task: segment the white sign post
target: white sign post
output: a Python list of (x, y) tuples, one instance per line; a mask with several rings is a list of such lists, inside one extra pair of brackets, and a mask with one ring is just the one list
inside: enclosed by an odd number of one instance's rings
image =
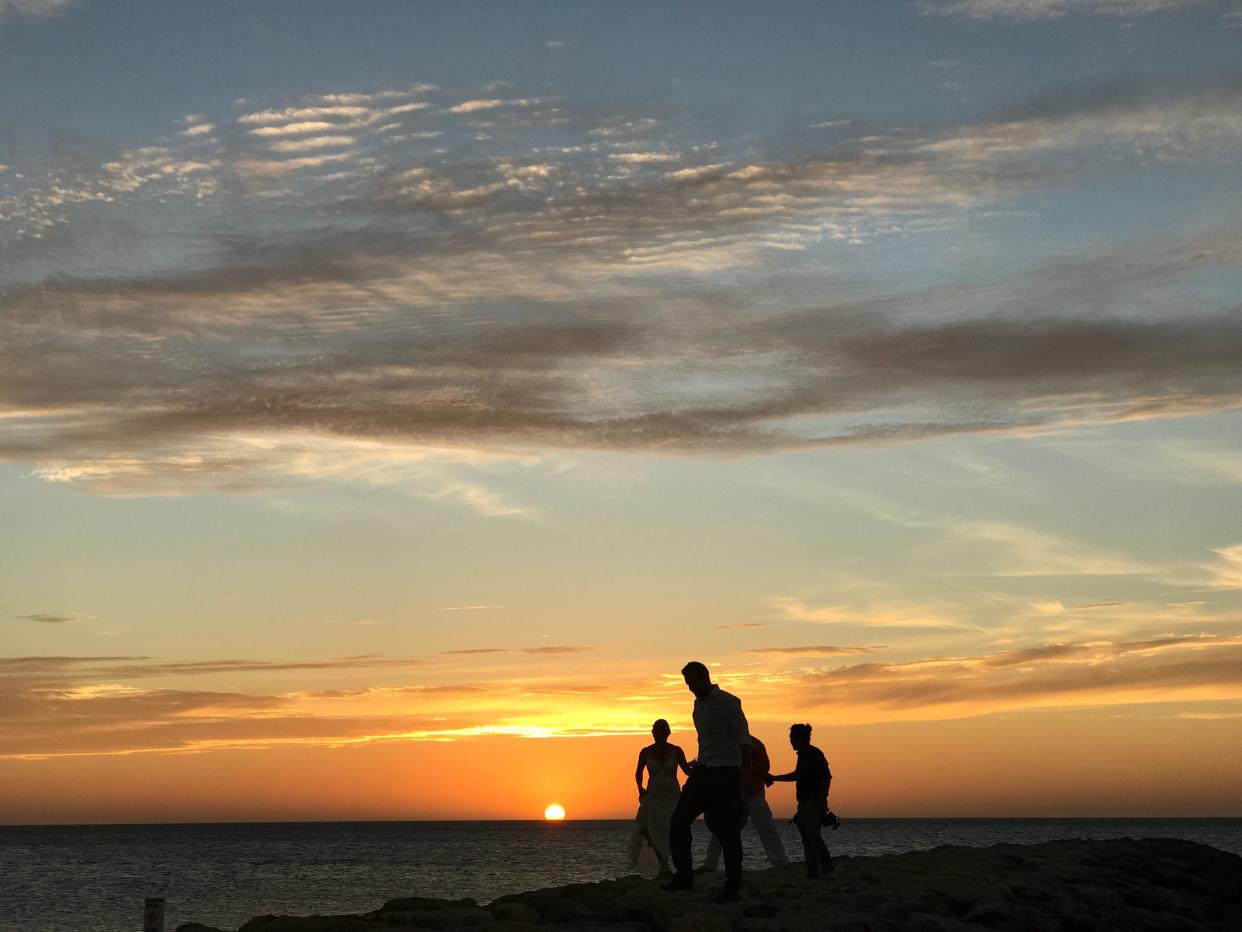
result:
[(164, 932), (165, 908), (165, 898), (146, 898), (144, 908), (144, 917), (143, 932)]

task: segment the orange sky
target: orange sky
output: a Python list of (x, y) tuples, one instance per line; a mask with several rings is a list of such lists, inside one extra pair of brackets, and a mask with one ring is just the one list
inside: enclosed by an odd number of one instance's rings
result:
[[(298, 747), (188, 754), (143, 754), (0, 762), (0, 820), (7, 822), (94, 822), (226, 820), (447, 819), (538, 818), (548, 803), (561, 802), (571, 818), (627, 818), (635, 807), (631, 778), (640, 737), (563, 738), (559, 739), (473, 738), (450, 742), (399, 742), (331, 749)], [(834, 767), (833, 806), (846, 817), (1242, 815), (1234, 752), (1242, 740), (1242, 719), (1174, 719), (1145, 710), (1119, 718), (1105, 710), (1005, 714), (966, 720), (820, 728), (815, 735)], [(775, 769), (790, 768), (794, 759), (781, 730), (770, 726), (755, 728), (768, 744)], [(778, 815), (793, 811), (792, 788), (778, 785), (769, 795)], [(675, 734), (693, 754), (693, 739)]]
[[(0, 728), (0, 823), (234, 820), (538, 818), (548, 803), (561, 803), (571, 818), (626, 818), (634, 811), (633, 768), (654, 719), (667, 717), (690, 758), (697, 750), (689, 719), (692, 697), (660, 651), (639, 641), (618, 647), (534, 646), (300, 660), (158, 660), (136, 656), (30, 656), (0, 661), (0, 698), (9, 712)], [(972, 631), (955, 650), (938, 630), (929, 644), (910, 633), (904, 658), (874, 659), (868, 647), (744, 648), (747, 629), (735, 649), (712, 663), (715, 680), (741, 697), (754, 732), (766, 741), (776, 770), (793, 768), (786, 735), (790, 721), (810, 721), (834, 768), (833, 805), (851, 817), (1129, 815), (1242, 815), (1242, 791), (1236, 778), (1236, 748), (1242, 745), (1242, 639), (1228, 633), (1126, 638), (1112, 635), (971, 652)], [(772, 796), (777, 813), (793, 808), (789, 787), (776, 787)]]

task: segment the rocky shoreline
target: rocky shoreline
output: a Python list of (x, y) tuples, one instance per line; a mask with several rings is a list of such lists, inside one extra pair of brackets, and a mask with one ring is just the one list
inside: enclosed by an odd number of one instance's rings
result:
[[(1242, 857), (1184, 840), (1066, 840), (1033, 845), (1000, 844), (984, 848), (944, 846), (924, 851), (874, 857), (837, 857), (835, 875), (808, 882), (799, 865), (748, 873), (742, 902), (716, 904), (721, 875), (702, 875), (691, 893), (665, 893), (657, 882), (631, 877), (591, 884), (576, 884), (503, 897), (483, 907), (473, 901), (409, 897), (392, 900), (373, 912), (358, 915), (301, 917), (261, 916), (246, 922), (238, 932), (379, 932), (468, 929), (477, 932), (726, 932), (797, 932), (815, 930), (863, 932), (1007, 929), (1046, 932), (1242, 930)], [(176, 932), (223, 932), (208, 926), (188, 923)]]

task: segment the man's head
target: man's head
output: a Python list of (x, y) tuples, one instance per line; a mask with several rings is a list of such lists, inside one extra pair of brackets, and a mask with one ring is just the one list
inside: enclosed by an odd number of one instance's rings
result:
[(668, 722), (663, 719), (658, 719), (653, 723), (651, 731), (653, 738), (658, 742), (668, 741), (667, 740), (671, 734), (671, 728)]
[(699, 661), (690, 661), (682, 668), (681, 672), (688, 688), (697, 697), (703, 697), (709, 692), (712, 686), (710, 675), (706, 666)]
[(790, 726), (790, 743), (794, 750), (800, 750), (809, 746), (811, 742), (812, 727), (810, 724), (801, 723)]

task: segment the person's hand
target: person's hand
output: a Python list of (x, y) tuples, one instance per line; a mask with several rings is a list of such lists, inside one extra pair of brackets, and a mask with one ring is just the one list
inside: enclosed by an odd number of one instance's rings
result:
[(770, 787), (774, 785), (775, 781), (772, 775), (768, 772), (763, 778), (765, 786)]
[(638, 796), (640, 801), (643, 799), (647, 792), (645, 788), (640, 787), (638, 790)]

